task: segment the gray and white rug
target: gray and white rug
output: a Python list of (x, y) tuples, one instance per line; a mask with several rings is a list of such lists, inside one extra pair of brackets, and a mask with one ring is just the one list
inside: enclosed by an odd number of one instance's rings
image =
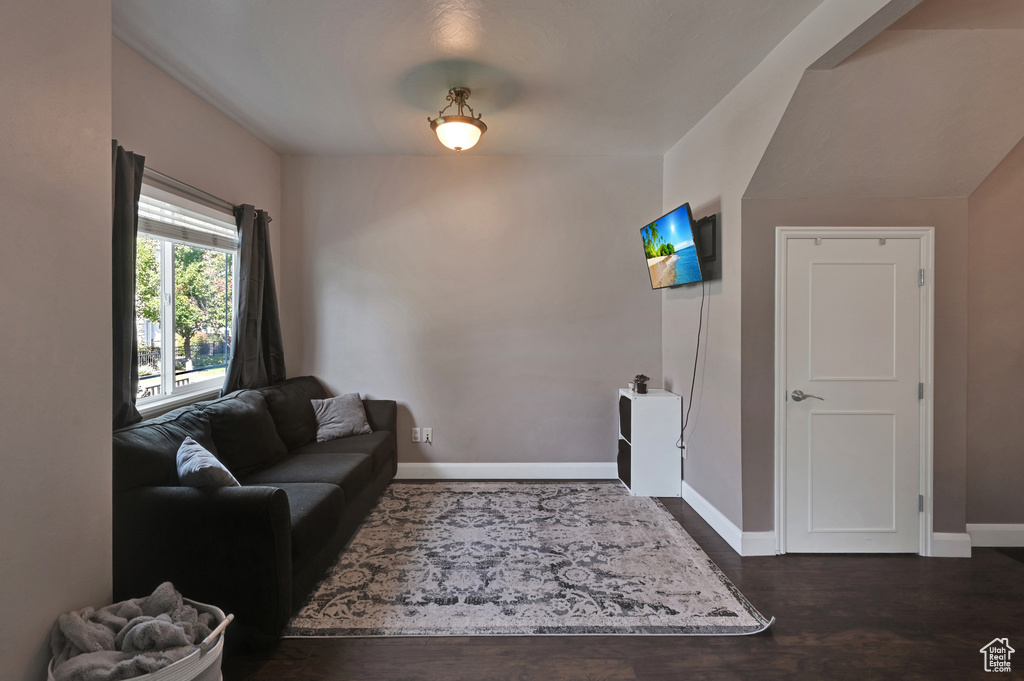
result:
[(636, 635), (732, 635), (758, 633), (770, 626), (656, 499), (632, 496), (620, 483), (495, 483), (445, 482), (422, 484), (392, 483), (333, 567), (287, 626), (285, 636), (438, 636), (631, 634)]

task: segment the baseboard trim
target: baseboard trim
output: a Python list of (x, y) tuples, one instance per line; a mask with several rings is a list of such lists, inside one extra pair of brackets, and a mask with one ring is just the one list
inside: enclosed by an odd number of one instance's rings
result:
[(399, 463), (396, 479), (402, 480), (419, 479), (442, 480), (521, 480), (552, 479), (605, 480), (618, 479), (617, 464), (613, 462), (559, 462), (473, 463)]
[(979, 547), (1024, 547), (1024, 524), (966, 524), (966, 530), (973, 545)]
[(743, 532), (730, 520), (693, 488), (683, 481), (681, 486), (683, 499), (741, 556), (760, 556), (776, 554), (776, 541), (774, 531), (762, 532)]
[(694, 489), (684, 480), (681, 485), (682, 497), (738, 554), (742, 555), (742, 531), (730, 520)]
[(972, 537), (966, 533), (950, 533), (932, 532), (932, 546), (931, 557), (971, 558)]
[(765, 531), (761, 532), (742, 532), (742, 548), (741, 555), (745, 557), (750, 556), (772, 556), (777, 555), (776, 542), (776, 536), (774, 531)]

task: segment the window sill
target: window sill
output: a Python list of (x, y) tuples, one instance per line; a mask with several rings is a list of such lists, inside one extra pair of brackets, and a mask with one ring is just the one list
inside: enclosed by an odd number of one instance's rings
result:
[(137, 407), (144, 420), (156, 417), (175, 409), (201, 401), (217, 397), (220, 391), (220, 386), (208, 389), (195, 391), (180, 395), (175, 395), (165, 398), (149, 401)]

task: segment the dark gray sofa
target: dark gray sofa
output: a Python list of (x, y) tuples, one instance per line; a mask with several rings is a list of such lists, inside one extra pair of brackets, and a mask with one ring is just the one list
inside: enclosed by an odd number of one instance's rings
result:
[[(216, 400), (198, 403), (113, 432), (113, 584), (115, 601), (147, 594), (163, 581), (170, 581), (188, 598), (216, 605), (236, 616), (233, 639), (259, 644), (276, 640), (293, 611), (302, 603), (397, 473), (395, 401), (363, 400), (372, 433), (317, 443), (315, 418), (310, 400), (329, 396), (315, 377), (298, 377), (267, 389), (238, 391)], [(241, 483), (240, 487), (198, 489), (179, 486), (175, 461), (177, 449), (188, 435), (217, 455)]]

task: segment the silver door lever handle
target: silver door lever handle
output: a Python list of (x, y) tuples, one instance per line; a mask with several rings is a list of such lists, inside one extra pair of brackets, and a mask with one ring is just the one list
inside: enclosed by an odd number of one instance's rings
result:
[(793, 401), (798, 402), (811, 398), (818, 399), (824, 401), (824, 398), (815, 395), (803, 393), (801, 390), (794, 390), (791, 394)]

